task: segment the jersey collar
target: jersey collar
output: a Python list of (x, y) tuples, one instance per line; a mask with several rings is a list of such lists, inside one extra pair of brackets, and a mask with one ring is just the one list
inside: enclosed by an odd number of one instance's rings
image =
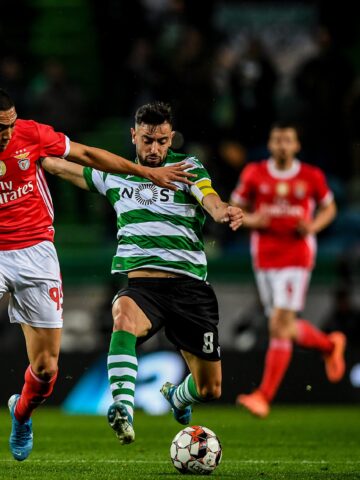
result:
[(285, 170), (279, 170), (276, 166), (275, 161), (273, 158), (269, 158), (268, 162), (267, 163), (267, 169), (270, 175), (275, 178), (282, 179), (289, 179), (294, 177), (299, 173), (301, 166), (300, 162), (299, 160), (295, 158), (292, 165), (289, 169)]

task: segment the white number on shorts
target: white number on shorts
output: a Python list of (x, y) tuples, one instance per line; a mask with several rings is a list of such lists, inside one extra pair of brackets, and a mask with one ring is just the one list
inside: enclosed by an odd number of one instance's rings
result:
[(213, 340), (214, 342), (214, 336), (213, 332), (206, 332), (204, 335), (204, 344), (202, 349), (204, 353), (212, 353), (214, 349)]

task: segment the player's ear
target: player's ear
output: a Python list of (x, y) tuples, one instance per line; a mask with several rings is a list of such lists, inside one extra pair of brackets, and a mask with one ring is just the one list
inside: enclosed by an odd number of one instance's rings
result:
[(131, 128), (130, 130), (132, 139), (132, 143), (135, 144), (135, 133), (136, 133), (134, 128)]
[(172, 142), (176, 132), (175, 131), (171, 131), (169, 144), (171, 147), (172, 143)]

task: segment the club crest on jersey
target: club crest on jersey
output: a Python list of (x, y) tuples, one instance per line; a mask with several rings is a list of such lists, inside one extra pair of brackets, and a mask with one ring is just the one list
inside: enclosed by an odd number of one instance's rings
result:
[(283, 197), (288, 195), (289, 193), (289, 184), (286, 182), (278, 182), (276, 185), (276, 194), (279, 196)]
[(303, 199), (305, 197), (306, 193), (306, 183), (303, 181), (297, 181), (294, 186), (294, 193), (295, 197), (299, 199)]
[(0, 177), (5, 175), (7, 169), (6, 168), (6, 164), (2, 161), (0, 161)]
[(23, 151), (19, 151), (22, 152), (14, 156), (18, 161), (19, 168), (24, 171), (28, 169), (30, 166), (30, 160), (28, 157), (30, 153), (30, 152)]
[(259, 186), (259, 190), (261, 194), (269, 194), (270, 190), (270, 185), (269, 185), (266, 183), (261, 183)]
[(142, 205), (149, 205), (153, 203), (157, 200), (158, 196), (157, 188), (153, 185), (145, 184), (141, 184), (136, 188), (135, 193), (135, 197), (136, 201)]

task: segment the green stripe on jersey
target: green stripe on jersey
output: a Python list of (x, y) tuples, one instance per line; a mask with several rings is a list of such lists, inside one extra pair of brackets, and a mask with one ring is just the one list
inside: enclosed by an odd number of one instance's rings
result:
[(195, 278), (202, 279), (206, 278), (207, 269), (206, 265), (196, 264), (184, 261), (173, 261), (165, 260), (159, 257), (146, 255), (142, 257), (138, 256), (121, 257), (117, 255), (113, 257), (112, 268), (112, 272), (129, 271), (142, 268), (150, 268), (181, 273)]
[(202, 251), (204, 247), (203, 242), (194, 242), (190, 239), (183, 236), (147, 236), (133, 235), (131, 236), (123, 236), (119, 242), (119, 246), (124, 245), (129, 245), (134, 244), (145, 250), (156, 247), (161, 248), (177, 250), (198, 251)]
[(94, 184), (92, 177), (92, 173), (93, 169), (89, 167), (84, 167), (83, 170), (83, 175), (86, 182), (90, 190), (90, 191), (94, 192), (98, 192), (98, 191)]
[(202, 226), (205, 220), (204, 215), (201, 210), (196, 213), (195, 217), (189, 217), (173, 214), (164, 214), (150, 211), (146, 209), (141, 209), (123, 213), (118, 217), (118, 228), (132, 224), (150, 222), (168, 222), (174, 225), (183, 226), (194, 232), (199, 239), (202, 238)]
[(114, 208), (115, 203), (120, 200), (120, 193), (119, 188), (111, 188), (106, 191), (106, 196), (109, 201)]

